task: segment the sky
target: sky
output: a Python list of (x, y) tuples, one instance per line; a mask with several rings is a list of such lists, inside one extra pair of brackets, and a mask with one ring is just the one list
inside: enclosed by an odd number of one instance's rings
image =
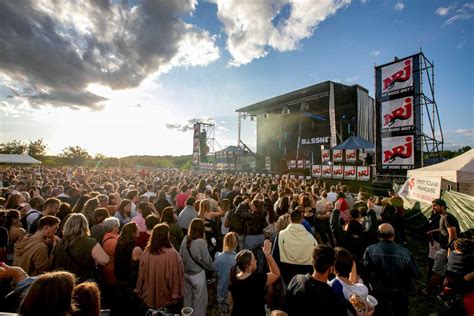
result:
[[(370, 95), (374, 96), (374, 66), (391, 62), (395, 56), (402, 58), (422, 51), (435, 64), (435, 98), (437, 102), (447, 149), (456, 149), (467, 145), (474, 146), (474, 2), (435, 0), (178, 0), (109, 1), (105, 0), (71, 1), (29, 0), (19, 1), (0, 0), (0, 143), (16, 140), (28, 141), (42, 138), (48, 146), (48, 154), (59, 154), (65, 147), (79, 145), (91, 153), (119, 157), (131, 155), (184, 155), (192, 153), (192, 132), (189, 127), (196, 121), (215, 123), (216, 148), (237, 144), (237, 109), (276, 96), (328, 80), (350, 85), (358, 84), (368, 89)], [(251, 146), (255, 147), (255, 121), (243, 120), (242, 125), (242, 139)]]

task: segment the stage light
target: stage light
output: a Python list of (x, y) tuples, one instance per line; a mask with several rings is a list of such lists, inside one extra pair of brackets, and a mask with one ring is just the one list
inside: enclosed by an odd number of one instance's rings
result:
[(266, 119), (269, 117), (269, 113), (268, 112), (263, 114), (263, 118)]
[(291, 113), (290, 109), (286, 106), (282, 109), (282, 112), (280, 113), (285, 114), (290, 114)]
[(251, 121), (254, 121), (255, 117), (256, 116), (251, 115), (250, 118)]

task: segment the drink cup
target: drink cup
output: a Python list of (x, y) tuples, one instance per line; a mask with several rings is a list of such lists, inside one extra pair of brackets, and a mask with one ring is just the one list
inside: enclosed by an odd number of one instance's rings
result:
[(370, 295), (368, 295), (366, 299), (366, 302), (370, 310), (374, 309), (377, 304), (378, 306), (378, 302), (377, 300), (374, 296)]
[(181, 312), (181, 316), (191, 316), (193, 313), (193, 308), (191, 307), (186, 307), (182, 308)]

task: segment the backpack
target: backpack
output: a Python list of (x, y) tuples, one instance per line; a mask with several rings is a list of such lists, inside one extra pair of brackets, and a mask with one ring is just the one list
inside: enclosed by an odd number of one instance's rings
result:
[(228, 222), (229, 230), (235, 232), (240, 235), (244, 233), (244, 225), (243, 220), (239, 214), (236, 214), (236, 210), (231, 210), (228, 216)]

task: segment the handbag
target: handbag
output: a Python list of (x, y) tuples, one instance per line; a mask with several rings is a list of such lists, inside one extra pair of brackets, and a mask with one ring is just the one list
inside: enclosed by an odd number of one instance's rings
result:
[(204, 265), (197, 260), (195, 259), (190, 250), (190, 246), (186, 246), (187, 250), (192, 260), (201, 268), (205, 271), (206, 277), (206, 278), (208, 281), (213, 279), (214, 270), (209, 270), (204, 267)]
[(264, 238), (273, 240), (275, 237), (277, 233), (277, 223), (276, 221), (273, 223), (271, 223), (264, 228), (263, 230)]

